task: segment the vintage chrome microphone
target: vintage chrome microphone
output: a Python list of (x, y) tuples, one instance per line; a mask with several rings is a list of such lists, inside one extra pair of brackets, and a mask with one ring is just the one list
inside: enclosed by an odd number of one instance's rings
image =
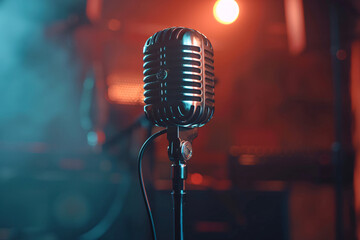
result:
[(209, 40), (202, 34), (195, 30), (181, 27), (174, 27), (157, 32), (146, 41), (143, 51), (144, 55), (144, 87), (145, 105), (144, 110), (147, 117), (153, 124), (167, 128), (167, 136), (169, 143), (168, 152), (169, 158), (172, 162), (172, 167), (174, 226), (174, 240), (183, 240), (183, 205), (185, 192), (186, 166), (186, 160), (190, 159), (192, 154), (191, 142), (180, 140), (179, 133), (180, 127), (185, 128), (193, 128), (200, 127), (207, 123), (212, 117), (214, 112), (214, 70), (213, 49)]
[(165, 127), (173, 126), (190, 127), (198, 127), (202, 126), (210, 120), (214, 112), (214, 71), (213, 50), (210, 41), (202, 34), (192, 29), (176, 27), (163, 30), (156, 33), (146, 41), (144, 48), (144, 85), (145, 105), (144, 110), (149, 120), (155, 125)]

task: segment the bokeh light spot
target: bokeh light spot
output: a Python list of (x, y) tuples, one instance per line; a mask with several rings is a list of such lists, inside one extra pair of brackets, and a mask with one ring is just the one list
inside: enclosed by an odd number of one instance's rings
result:
[(109, 20), (108, 24), (108, 28), (112, 31), (116, 31), (120, 30), (121, 26), (121, 22), (119, 20), (115, 19), (110, 19), (112, 20)]
[(236, 1), (234, 0), (218, 0), (215, 4), (213, 10), (213, 12), (215, 19), (219, 22), (223, 24), (230, 24), (232, 23), (238, 18), (239, 14), (239, 7)]
[(190, 178), (192, 183), (198, 185), (200, 185), (203, 181), (203, 177), (202, 175), (198, 173), (194, 173), (193, 175), (192, 173)]

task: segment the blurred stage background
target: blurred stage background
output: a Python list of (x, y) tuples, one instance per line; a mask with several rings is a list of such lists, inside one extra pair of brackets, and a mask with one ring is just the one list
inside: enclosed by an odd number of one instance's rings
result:
[[(121, 239), (150, 239), (150, 232), (137, 178), (136, 159), (139, 148), (148, 135), (155, 131), (143, 116), (142, 48), (147, 38), (159, 30), (176, 25), (197, 29), (210, 39), (215, 50), (216, 108), (214, 119), (200, 130), (193, 144), (194, 154), (189, 164), (188, 192), (185, 219), (185, 239), (228, 240), (325, 240), (356, 239), (360, 234), (356, 219), (360, 216), (360, 173), (356, 166), (357, 152), (360, 148), (360, 2), (356, 0), (237, 0), (241, 12), (234, 23), (227, 25), (217, 22), (213, 15), (214, 0), (151, 1), (139, 0), (0, 0), (0, 240)], [(147, 154), (144, 164), (146, 182), (154, 212), (159, 239), (171, 239), (170, 165), (166, 150), (165, 137), (155, 143)]]

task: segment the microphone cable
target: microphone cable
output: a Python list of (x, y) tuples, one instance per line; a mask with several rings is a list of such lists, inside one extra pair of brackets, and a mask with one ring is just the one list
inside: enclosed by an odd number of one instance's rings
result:
[(156, 138), (166, 133), (168, 129), (164, 129), (154, 134), (147, 139), (142, 146), (139, 152), (138, 159), (138, 170), (139, 180), (142, 192), (142, 193), (145, 203), (148, 216), (151, 226), (152, 236), (153, 240), (156, 240), (156, 233), (155, 226), (152, 214), (150, 205), (146, 191), (143, 178), (142, 163), (143, 156), (146, 149), (151, 142)]

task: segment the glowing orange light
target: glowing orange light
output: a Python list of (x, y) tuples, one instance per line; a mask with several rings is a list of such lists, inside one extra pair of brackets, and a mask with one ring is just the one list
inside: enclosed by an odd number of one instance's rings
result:
[(106, 80), (108, 87), (107, 96), (108, 94), (108, 100), (113, 103), (129, 105), (139, 105), (143, 104), (144, 97), (143, 92), (143, 84), (135, 80), (140, 78), (139, 76), (130, 74), (131, 73), (126, 73), (121, 75), (116, 73), (113, 73), (108, 76)]
[(87, 0), (86, 11), (87, 16), (91, 22), (96, 22), (101, 19), (102, 7), (102, 0)]
[(134, 105), (143, 104), (143, 98), (144, 100), (143, 92), (143, 88), (142, 84), (122, 83), (121, 84), (113, 85), (109, 86), (108, 90), (108, 94), (109, 100), (116, 103), (123, 104)]
[(230, 24), (232, 23), (238, 18), (239, 14), (239, 7), (236, 1), (234, 0), (218, 0), (215, 4), (213, 10), (213, 12), (215, 19), (219, 22), (223, 24)]
[(198, 185), (202, 183), (203, 181), (203, 177), (202, 175), (198, 173), (194, 173), (193, 175), (192, 173), (190, 178), (192, 183)]
[(290, 53), (294, 54), (294, 55), (298, 54), (304, 50), (306, 46), (306, 39), (305, 22), (304, 17), (303, 0), (285, 0), (284, 5), (285, 5), (285, 9), (286, 23), (288, 35), (288, 42)]

